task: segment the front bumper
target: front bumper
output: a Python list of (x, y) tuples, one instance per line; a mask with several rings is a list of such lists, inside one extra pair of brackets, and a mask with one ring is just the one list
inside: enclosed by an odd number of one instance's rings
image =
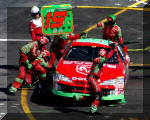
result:
[(78, 95), (83, 96), (91, 96), (88, 94), (78, 93), (72, 92), (72, 93), (60, 91), (53, 89), (52, 88), (52, 93), (59, 96), (68, 97), (73, 98), (73, 97)]
[[(73, 92), (72, 93), (60, 91), (53, 89), (52, 88), (52, 93), (59, 96), (68, 97), (73, 98), (75, 96), (79, 96), (77, 95), (84, 96), (90, 96), (90, 94), (77, 93)], [(118, 95), (111, 95), (103, 96), (101, 100), (123, 100), (124, 99), (124, 95), (122, 94)]]

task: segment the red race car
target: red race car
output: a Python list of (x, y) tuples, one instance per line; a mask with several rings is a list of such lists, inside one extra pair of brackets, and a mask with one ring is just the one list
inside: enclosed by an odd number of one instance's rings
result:
[[(97, 57), (99, 49), (103, 48), (107, 50), (108, 51), (110, 50), (109, 45), (111, 42), (107, 40), (91, 38), (86, 38), (88, 39), (80, 39), (73, 41), (65, 52), (61, 59), (59, 61), (56, 68), (56, 72), (53, 77), (53, 85), (52, 90), (53, 94), (60, 96), (69, 97), (73, 97), (77, 95), (88, 96), (90, 96), (89, 93), (87, 81), (87, 76), (90, 71), (93, 59)], [(101, 86), (103, 95), (102, 100), (124, 100), (124, 90), (127, 83), (128, 73), (128, 66), (130, 61), (128, 55), (125, 55), (125, 54), (121, 46), (117, 45), (117, 52), (114, 52), (113, 56), (102, 66), (104, 66), (103, 71), (104, 71), (101, 77), (101, 79), (99, 79), (99, 85)]]

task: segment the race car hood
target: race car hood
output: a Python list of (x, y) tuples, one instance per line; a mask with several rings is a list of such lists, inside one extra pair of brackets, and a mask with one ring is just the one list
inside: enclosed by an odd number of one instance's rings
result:
[(86, 79), (87, 74), (91, 71), (90, 70), (92, 63), (90, 62), (72, 61), (60, 60), (57, 66), (57, 70), (56, 68), (57, 72), (60, 72), (58, 73), (62, 74), (68, 77), (72, 80), (76, 78), (77, 78), (81, 77), (79, 78), (83, 79), (81, 78)]
[[(66, 76), (72, 80), (86, 80), (87, 76), (90, 71), (91, 65), (92, 67), (92, 62), (76, 61), (71, 61), (60, 59), (60, 60), (57, 66), (56, 70), (57, 72)], [(103, 72), (101, 76), (101, 81), (109, 80), (111, 79), (115, 79), (119, 76), (122, 76), (122, 70), (118, 67), (120, 66), (109, 64), (104, 64)]]

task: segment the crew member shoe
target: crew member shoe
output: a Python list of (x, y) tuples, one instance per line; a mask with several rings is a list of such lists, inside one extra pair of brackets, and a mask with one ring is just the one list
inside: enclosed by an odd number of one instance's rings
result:
[(90, 107), (90, 111), (93, 115), (97, 110), (97, 107), (93, 105)]
[(15, 92), (10, 92), (8, 88), (5, 92), (5, 94), (12, 96), (15, 96)]
[(12, 84), (8, 85), (7, 90), (6, 88), (5, 94), (9, 95), (14, 96), (16, 91), (18, 90), (12, 86), (10, 85)]

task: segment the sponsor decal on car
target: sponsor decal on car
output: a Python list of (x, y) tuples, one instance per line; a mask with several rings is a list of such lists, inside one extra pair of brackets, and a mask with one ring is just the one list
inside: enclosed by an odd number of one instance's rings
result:
[(123, 87), (124, 89), (124, 77), (118, 77), (118, 88), (122, 89)]
[(92, 65), (92, 63), (91, 62), (87, 62), (75, 61), (64, 61), (63, 64), (77, 64), (84, 65), (82, 64), (87, 65)]
[(77, 72), (82, 74), (87, 75), (90, 71), (91, 65), (77, 65), (76, 70)]
[(124, 77), (118, 77), (117, 79), (119, 83), (122, 82), (120, 83), (124, 82)]
[(105, 64), (102, 66), (107, 66), (109, 68), (116, 68), (116, 65)]
[(72, 61), (64, 61), (63, 64), (72, 64)]
[(72, 77), (72, 80), (87, 80), (87, 78), (77, 77)]
[(119, 89), (119, 94), (124, 94), (124, 89)]

